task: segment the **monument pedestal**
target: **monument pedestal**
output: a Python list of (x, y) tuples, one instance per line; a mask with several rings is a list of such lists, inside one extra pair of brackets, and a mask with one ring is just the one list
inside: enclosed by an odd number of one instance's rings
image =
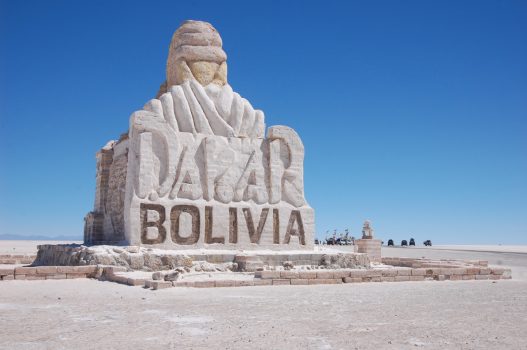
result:
[(375, 262), (381, 263), (381, 251), (382, 241), (375, 239), (361, 239), (354, 241), (358, 248), (357, 251), (359, 253), (365, 253), (369, 257), (370, 261)]

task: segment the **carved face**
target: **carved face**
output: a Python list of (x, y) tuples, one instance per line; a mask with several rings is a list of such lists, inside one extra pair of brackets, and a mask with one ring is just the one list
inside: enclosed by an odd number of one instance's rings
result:
[(220, 66), (218, 63), (213, 62), (201, 61), (195, 62), (189, 62), (188, 64), (193, 76), (201, 85), (205, 86), (209, 84), (213, 81), (218, 70)]

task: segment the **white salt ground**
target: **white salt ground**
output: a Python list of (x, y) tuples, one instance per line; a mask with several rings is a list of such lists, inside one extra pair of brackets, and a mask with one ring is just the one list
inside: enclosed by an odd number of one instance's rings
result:
[(468, 281), (377, 283), (331, 285), (195, 289), (191, 288), (173, 288), (156, 291), (93, 280), (8, 281), (0, 283), (0, 349), (125, 349), (136, 348), (159, 349), (411, 349), (527, 349), (527, 254), (454, 251), (448, 250), (387, 248), (382, 250), (385, 256), (425, 256), (430, 258), (485, 259), (491, 263), (512, 267), (513, 281)]

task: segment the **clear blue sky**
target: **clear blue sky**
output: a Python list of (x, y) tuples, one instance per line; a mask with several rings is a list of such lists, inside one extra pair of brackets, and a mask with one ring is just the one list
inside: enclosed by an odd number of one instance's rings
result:
[(200, 1), (0, 1), (0, 234), (82, 235), (84, 215), (92, 209), (95, 185), (95, 151), (127, 129), (129, 115), (156, 94), (163, 77), (170, 36), (184, 19), (208, 20), (220, 31), (228, 57), (230, 85), (256, 107), (264, 111), (267, 125), (285, 124), (297, 129), (305, 144), (305, 193), (316, 214), (317, 233), (321, 236), (328, 230), (349, 228), (358, 237), (364, 219), (370, 219), (379, 238), (432, 240), (436, 243), (527, 243), (527, 1), (414, 1), (298, 2)]

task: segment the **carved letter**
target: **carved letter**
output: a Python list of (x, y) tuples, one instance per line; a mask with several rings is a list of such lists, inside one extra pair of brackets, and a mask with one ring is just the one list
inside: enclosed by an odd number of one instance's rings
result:
[(275, 244), (279, 244), (279, 223), (280, 225), (279, 216), (279, 210), (275, 208), (274, 210), (273, 208), (273, 243)]
[[(154, 204), (149, 204), (141, 203), (140, 206), (141, 233), (141, 244), (159, 244), (164, 242), (166, 238), (166, 231), (163, 225), (165, 218), (165, 209), (162, 205)], [(158, 234), (156, 238), (152, 239), (148, 238), (147, 231), (148, 233), (148, 227), (153, 227), (157, 228)], [(159, 216), (159, 220), (155, 221), (148, 221), (148, 211), (153, 211), (157, 212)]]
[(209, 244), (218, 243), (224, 244), (225, 242), (225, 238), (223, 237), (212, 237), (213, 223), (213, 207), (209, 206), (205, 206), (205, 243)]
[(230, 219), (229, 226), (229, 243), (237, 243), (238, 241), (238, 227), (237, 212), (237, 208), (229, 208), (229, 221)]
[[(177, 205), (172, 208), (170, 217), (171, 221), (171, 235), (172, 239), (176, 244), (187, 245), (195, 244), (199, 240), (200, 230), (200, 215), (199, 210), (197, 207), (189, 205)], [(179, 232), (180, 228), (180, 217), (182, 213), (186, 213), (190, 214), (192, 219), (191, 226), (191, 234), (187, 237), (182, 237)]]
[(243, 213), (244, 213), (250, 238), (251, 243), (259, 243), (260, 238), (264, 227), (269, 210), (269, 208), (262, 209), (258, 226), (256, 230), (255, 229), (252, 217), (252, 214), (249, 208), (243, 208)]
[[(305, 245), (305, 241), (304, 228), (301, 216), (300, 211), (296, 210), (292, 210), (291, 213), (288, 224), (284, 240), (284, 244), (289, 244), (291, 236), (298, 236), (300, 245)], [(297, 224), (297, 229), (293, 228), (295, 221)]]

